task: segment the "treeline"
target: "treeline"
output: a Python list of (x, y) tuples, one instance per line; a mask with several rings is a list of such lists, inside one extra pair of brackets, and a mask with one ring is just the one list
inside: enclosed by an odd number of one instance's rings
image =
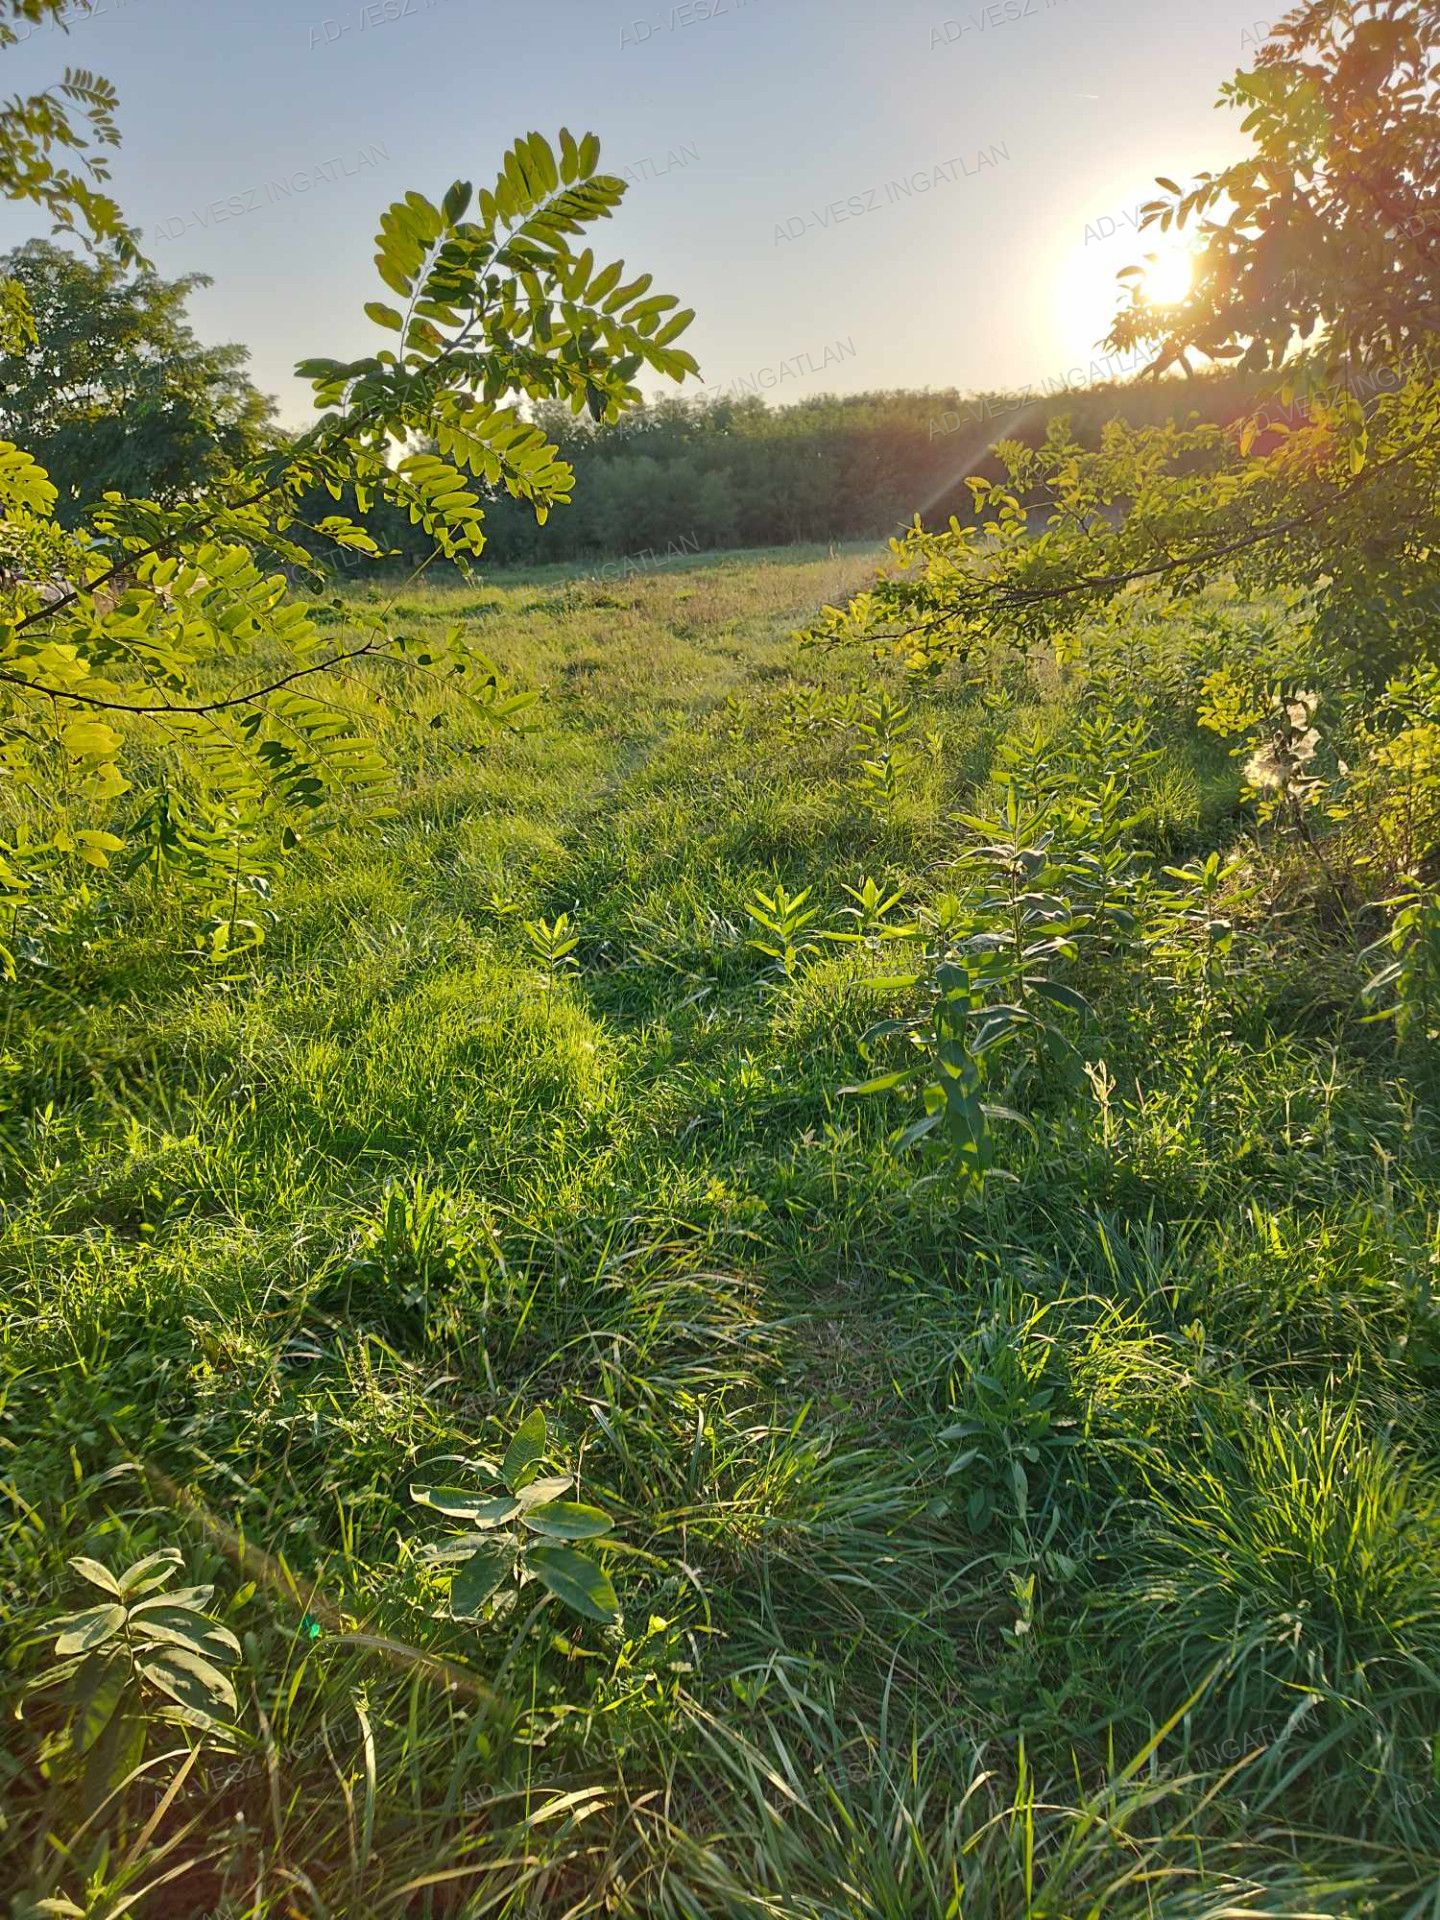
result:
[[(759, 396), (657, 401), (609, 428), (578, 421), (566, 409), (542, 409), (537, 417), (577, 472), (574, 500), (539, 529), (527, 507), (503, 495), (487, 503), (488, 559), (499, 566), (546, 562), (646, 564), (665, 555), (717, 549), (886, 537), (918, 512), (933, 527), (972, 510), (966, 476), (1000, 472), (989, 450), (1003, 437), (1038, 443), (1052, 417), (1068, 414), (1083, 442), (1096, 445), (1104, 423), (1118, 417), (1139, 425), (1193, 416), (1225, 423), (1248, 412), (1253, 395), (1237, 375), (1229, 373), (1189, 380), (1111, 382), (1055, 393), (878, 392), (817, 398), (772, 408)], [(430, 551), (426, 536), (393, 511), (370, 516), (371, 531), (402, 565), (418, 565)]]

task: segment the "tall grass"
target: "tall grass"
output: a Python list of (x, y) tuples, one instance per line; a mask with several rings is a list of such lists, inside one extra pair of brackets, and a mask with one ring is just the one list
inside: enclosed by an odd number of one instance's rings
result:
[[(867, 876), (919, 912), (956, 886), (957, 814), (995, 805), (1006, 767), (1047, 765), (1075, 734), (1077, 688), (1045, 664), (919, 693), (897, 784), (866, 783), (847, 712), (889, 669), (797, 650), (790, 628), (860, 579), (864, 559), (815, 553), (739, 558), (606, 583), (543, 577), (412, 594), (406, 623), (475, 622), (509, 673), (548, 692), (539, 730), (491, 742), (374, 707), (410, 775), (387, 822), (337, 828), (285, 881), (260, 955), (218, 976), (195, 954), (183, 902), (136, 884), (97, 901), (7, 996), (0, 1265), (0, 1607), (5, 1622), (2, 1877), (25, 1914), (802, 1916), (806, 1918), (1440, 1914), (1440, 1522), (1436, 1518), (1435, 1115), (1357, 1001), (1361, 962), (1284, 849), (1254, 834), (1223, 751), (1188, 719), (1186, 679), (1226, 644), (1226, 603), (1189, 627), (1135, 619), (1164, 700), (1130, 805), (1136, 853), (1156, 863), (1235, 855), (1243, 963), (1215, 966), (1198, 928), (1115, 946), (1083, 964), (1094, 1021), (1027, 1065), (1002, 1172), (977, 1195), (888, 1143), (895, 1115), (840, 1096), (869, 1022), (904, 1007), (905, 942), (829, 943), (778, 970), (753, 943), (755, 890), (811, 888), (819, 930), (836, 931)], [(85, 1603), (72, 1556), (118, 1567), (172, 1544), (243, 1647), (235, 1725), (159, 1724), (140, 1773), (91, 1805), (76, 1784), (63, 1690), (44, 1685), (59, 1616)], [(478, 1623), (452, 1617), (409, 1486), (473, 1482), (535, 1406), (549, 1415), (555, 1470), (615, 1517), (616, 1628), (524, 1603)]]

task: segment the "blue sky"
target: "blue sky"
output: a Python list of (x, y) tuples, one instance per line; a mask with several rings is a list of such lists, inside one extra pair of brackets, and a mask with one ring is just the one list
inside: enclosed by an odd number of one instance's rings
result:
[[(569, 0), (102, 0), (66, 34), (46, 27), (2, 55), (4, 92), (47, 84), (67, 62), (101, 70), (119, 86), (124, 141), (114, 187), (161, 271), (213, 276), (192, 310), (203, 335), (246, 342), (256, 377), (295, 422), (308, 402), (290, 370), (300, 356), (359, 352), (375, 340), (359, 309), (376, 294), (371, 243), (381, 205), (415, 186), (436, 197), (455, 176), (484, 180), (516, 131), (596, 130), (608, 168), (634, 180), (624, 208), (596, 239), (698, 310), (690, 340), (708, 384), (756, 387), (779, 398), (881, 387), (1046, 386), (1087, 367), (1108, 320), (1114, 271), (1138, 257), (1133, 214), (1158, 172), (1178, 175), (1222, 162), (1239, 147), (1237, 122), (1213, 107), (1220, 80), (1248, 60), (1265, 23), (1250, 0)], [(22, 210), (4, 208), (0, 246), (44, 230)]]

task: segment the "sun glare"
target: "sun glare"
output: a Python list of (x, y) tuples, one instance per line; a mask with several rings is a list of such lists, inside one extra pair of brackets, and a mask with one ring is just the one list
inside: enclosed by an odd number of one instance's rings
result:
[[(1094, 348), (1106, 336), (1118, 310), (1129, 302), (1128, 288), (1134, 287), (1148, 304), (1156, 308), (1174, 307), (1190, 295), (1196, 260), (1186, 237), (1141, 228), (1139, 202), (1125, 213), (1094, 219), (1085, 228), (1083, 242), (1075, 247), (1056, 274), (1056, 335), (1063, 352), (1087, 355), (1085, 366), (1098, 362), (1088, 378), (1103, 379), (1111, 372)], [(1138, 269), (1138, 277), (1118, 280), (1125, 268)]]
[(1187, 248), (1174, 246), (1144, 259), (1140, 288), (1147, 303), (1162, 307), (1175, 306), (1186, 298), (1193, 284), (1194, 260)]

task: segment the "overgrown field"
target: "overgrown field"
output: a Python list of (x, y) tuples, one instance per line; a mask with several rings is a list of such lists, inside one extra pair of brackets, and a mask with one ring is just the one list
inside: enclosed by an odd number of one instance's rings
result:
[[(1308, 781), (1374, 763), (1366, 716), (1328, 690), (1299, 612), (1209, 597), (1178, 618), (1132, 596), (1064, 662), (1007, 660), (917, 685), (865, 654), (801, 649), (791, 631), (866, 577), (866, 557), (785, 553), (618, 579), (414, 588), (395, 611), (412, 629), (463, 620), (518, 684), (546, 690), (529, 731), (474, 738), (439, 686), (417, 722), (396, 719), (377, 669), (370, 722), (409, 771), (389, 820), (344, 825), (296, 857), (258, 953), (213, 966), (177, 893), (139, 873), (26, 958), (4, 1029), (3, 1403), (4, 1881), (25, 1913), (271, 1916), (557, 1914), (941, 1917), (1440, 1913), (1440, 1349), (1434, 984), (1417, 934), (1397, 978), (1365, 998), (1405, 857), (1393, 785), (1342, 821), (1272, 788), (1268, 820), (1242, 786), (1243, 691), (1257, 676), (1317, 691), (1291, 744)], [(143, 1672), (122, 1715), (50, 1683), (59, 1618), (106, 1599), (68, 1564), (81, 1554), (113, 1573), (169, 1547), (237, 1643), (233, 1712), (177, 1726)], [(545, 1415), (544, 1472), (615, 1523), (582, 1551), (612, 1581), (624, 1619), (608, 1626), (509, 1576), (455, 1619), (439, 1544), (466, 1527), (523, 1421)], [(936, 1087), (979, 1057), (977, 1088), (909, 1146), (895, 1136), (925, 1113), (921, 1085), (842, 1092), (929, 1059)], [(450, 1518), (410, 1489), (459, 1487)]]

